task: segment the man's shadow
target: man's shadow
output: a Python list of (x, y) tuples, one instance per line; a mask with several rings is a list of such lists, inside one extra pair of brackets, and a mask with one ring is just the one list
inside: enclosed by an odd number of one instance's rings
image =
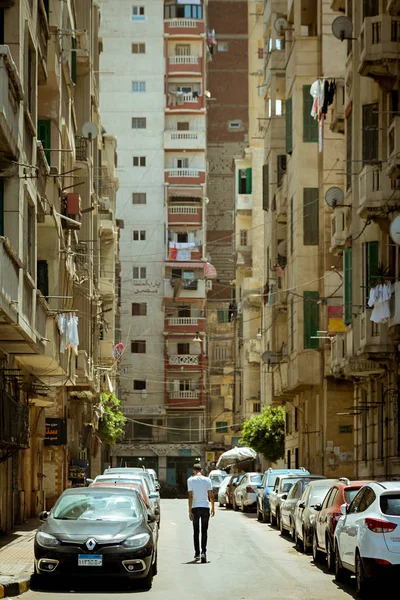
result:
[(210, 561), (206, 560), (208, 561), (205, 563), (201, 563), (201, 561), (197, 560), (192, 560), (187, 562), (181, 563), (186, 565), (193, 564), (200, 565), (204, 564), (208, 564)]

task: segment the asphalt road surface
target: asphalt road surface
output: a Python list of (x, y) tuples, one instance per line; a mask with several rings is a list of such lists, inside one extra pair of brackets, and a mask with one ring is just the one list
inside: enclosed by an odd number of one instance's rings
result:
[(335, 583), (333, 575), (327, 573), (326, 569), (314, 565), (312, 557), (303, 555), (298, 552), (289, 538), (282, 538), (279, 532), (269, 525), (258, 523), (254, 513), (238, 513), (217, 507), (215, 516), (210, 522), (207, 564), (193, 563), (192, 527), (187, 515), (187, 502), (183, 500), (163, 500), (161, 508), (162, 520), (159, 543), (158, 572), (151, 591), (133, 591), (120, 583), (117, 587), (112, 581), (71, 581), (52, 590), (30, 591), (19, 597), (25, 600), (70, 600), (75, 595), (81, 600), (91, 599), (104, 600), (115, 598), (131, 599), (139, 594), (153, 600), (350, 600), (356, 597), (354, 582), (345, 587)]

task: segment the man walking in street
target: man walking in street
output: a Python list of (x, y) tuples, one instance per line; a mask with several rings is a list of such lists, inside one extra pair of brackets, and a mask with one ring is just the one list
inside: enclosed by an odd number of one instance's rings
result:
[[(214, 497), (210, 478), (202, 476), (202, 468), (200, 464), (195, 464), (193, 468), (193, 476), (188, 479), (188, 495), (189, 517), (193, 524), (193, 534), (195, 553), (195, 560), (201, 559), (201, 563), (206, 563), (207, 539), (208, 528), (210, 513), (212, 518), (215, 514), (214, 501)], [(200, 545), (199, 541), (200, 529), (200, 521), (201, 523), (201, 556), (200, 553)], [(211, 504), (211, 514), (210, 511), (210, 502)]]

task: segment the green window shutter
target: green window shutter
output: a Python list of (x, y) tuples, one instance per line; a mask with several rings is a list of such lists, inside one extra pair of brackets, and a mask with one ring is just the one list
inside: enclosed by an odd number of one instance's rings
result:
[(76, 84), (77, 76), (77, 57), (76, 46), (76, 42), (75, 38), (72, 38), (71, 42), (72, 46), (71, 59), (71, 77), (72, 81)]
[(291, 353), (293, 353), (295, 344), (294, 343), (294, 300), (292, 296), (290, 303), (290, 341)]
[(41, 142), (45, 150), (45, 154), (47, 161), (50, 167), (51, 161), (51, 155), (50, 151), (51, 145), (51, 121), (48, 119), (44, 119), (42, 120), (38, 120), (38, 124), (37, 133), (38, 138)]
[(0, 236), (4, 236), (4, 179), (0, 177)]
[(344, 321), (346, 325), (351, 324), (352, 320), (352, 247), (344, 249)]
[(367, 278), (366, 284), (368, 289), (367, 292), (368, 293), (369, 288), (374, 287), (377, 283), (378, 275), (379, 253), (379, 243), (376, 241), (366, 243), (367, 259)]
[(45, 260), (37, 260), (37, 288), (42, 292), (43, 296), (47, 299), (49, 294), (48, 275), (48, 262)]
[(220, 323), (228, 323), (229, 321), (229, 314), (228, 310), (224, 309), (218, 309), (217, 312), (217, 322)]
[(303, 245), (318, 245), (319, 241), (319, 192), (318, 188), (303, 188)]
[(292, 103), (292, 99), (291, 97), (286, 100), (285, 105), (285, 111), (286, 133), (286, 153), (291, 154), (293, 150), (293, 122)]
[(228, 423), (226, 422), (216, 422), (216, 433), (228, 433)]
[(303, 88), (303, 142), (318, 142), (318, 120), (316, 120), (311, 116), (311, 112), (313, 103), (313, 98), (310, 94), (311, 85), (304, 85)]
[(310, 291), (310, 292), (303, 292), (303, 304), (304, 326), (304, 349), (319, 349), (319, 340), (312, 336), (317, 336), (320, 328), (319, 323), (319, 306), (317, 302), (319, 299), (319, 292)]
[(246, 194), (251, 194), (252, 192), (252, 168), (246, 168)]
[(269, 164), (265, 164), (264, 166), (263, 164), (263, 210), (268, 211), (269, 209)]

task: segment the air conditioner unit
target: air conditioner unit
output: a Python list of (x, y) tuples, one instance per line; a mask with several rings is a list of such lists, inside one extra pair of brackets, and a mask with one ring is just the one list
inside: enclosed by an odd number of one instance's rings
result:
[(212, 280), (206, 280), (206, 289), (208, 290), (212, 290)]

